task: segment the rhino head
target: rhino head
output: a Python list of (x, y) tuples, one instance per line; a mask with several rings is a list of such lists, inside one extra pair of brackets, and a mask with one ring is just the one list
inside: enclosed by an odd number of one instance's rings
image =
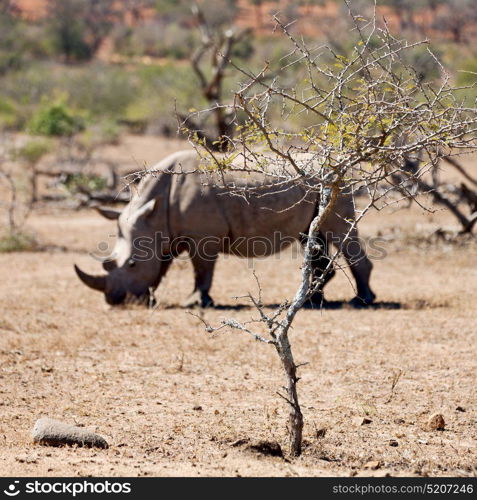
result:
[(153, 199), (140, 206), (128, 205), (123, 212), (107, 209), (98, 208), (98, 213), (111, 220), (117, 220), (118, 228), (116, 244), (110, 257), (103, 261), (103, 267), (107, 274), (99, 275), (92, 275), (88, 274), (75, 265), (75, 271), (82, 282), (90, 288), (104, 293), (107, 304), (118, 305), (128, 301), (133, 301), (151, 305), (152, 291), (157, 287), (170, 259), (167, 249), (168, 240), (165, 231), (166, 227), (161, 228), (162, 212), (157, 199)]

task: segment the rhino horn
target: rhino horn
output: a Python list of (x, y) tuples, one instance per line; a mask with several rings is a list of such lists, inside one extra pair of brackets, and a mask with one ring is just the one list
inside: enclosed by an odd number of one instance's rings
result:
[(106, 287), (106, 276), (96, 276), (90, 275), (84, 272), (76, 265), (74, 266), (76, 273), (82, 282), (89, 287), (95, 290), (104, 292)]
[(98, 213), (104, 217), (109, 220), (117, 220), (122, 212), (113, 209), (103, 208), (105, 207), (96, 206), (98, 207), (94, 207), (98, 212)]

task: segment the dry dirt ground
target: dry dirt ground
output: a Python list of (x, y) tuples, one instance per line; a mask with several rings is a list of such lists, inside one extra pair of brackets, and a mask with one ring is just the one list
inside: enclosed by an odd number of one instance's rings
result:
[[(89, 210), (73, 212), (45, 207), (36, 211), (29, 221), (42, 243), (66, 247), (66, 251), (0, 254), (0, 472), (6, 476), (76, 476), (99, 475), (203, 476), (416, 475), (475, 475), (477, 468), (477, 394), (475, 386), (477, 361), (476, 242), (429, 243), (427, 238), (436, 228), (455, 225), (446, 212), (424, 213), (417, 208), (371, 215), (361, 225), (362, 236), (384, 235), (385, 258), (376, 261), (371, 283), (378, 297), (378, 307), (360, 310), (343, 307), (318, 311), (302, 310), (297, 317), (292, 336), (297, 361), (309, 363), (301, 368), (300, 396), (306, 424), (304, 454), (296, 460), (265, 456), (249, 451), (246, 445), (262, 439), (286, 444), (286, 408), (276, 393), (283, 381), (274, 349), (239, 333), (207, 334), (200, 321), (180, 306), (193, 286), (189, 262), (176, 262), (158, 290), (159, 307), (154, 312), (136, 306), (110, 308), (99, 294), (84, 287), (73, 273), (74, 262), (89, 271), (98, 271), (100, 265), (87, 254), (114, 232), (115, 226)], [(208, 322), (218, 324), (223, 316), (246, 320), (255, 315), (245, 299), (232, 298), (256, 289), (249, 261), (228, 257), (218, 262), (212, 294), (220, 308), (203, 311)], [(101, 433), (111, 443), (108, 450), (33, 446), (30, 435), (34, 422), (43, 415), (82, 425)], [(298, 282), (300, 261), (289, 251), (279, 256), (253, 262), (264, 289), (264, 303), (272, 305), (293, 294)], [(328, 298), (339, 303), (354, 297), (348, 278), (340, 273), (327, 288)], [(162, 150), (129, 140), (122, 146), (128, 155), (150, 162), (163, 156)], [(443, 413), (447, 425), (444, 431), (427, 431), (425, 424), (433, 412)], [(371, 423), (357, 426), (356, 417), (368, 417)], [(378, 470), (364, 468), (369, 461), (379, 462)]]

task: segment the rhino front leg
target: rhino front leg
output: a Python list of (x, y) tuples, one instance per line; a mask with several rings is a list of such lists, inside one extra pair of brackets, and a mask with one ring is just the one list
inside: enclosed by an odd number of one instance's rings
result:
[(194, 290), (185, 302), (185, 307), (212, 307), (214, 304), (213, 299), (210, 297), (209, 292), (212, 282), (214, 268), (217, 256), (205, 258), (201, 256), (196, 256), (191, 259), (193, 264), (195, 283)]
[[(330, 259), (328, 255), (328, 244), (321, 234), (317, 238), (317, 243), (320, 247), (312, 252), (312, 263), (313, 281), (322, 280), (322, 283), (305, 304), (305, 307), (314, 309), (316, 308), (320, 308), (326, 303), (324, 298), (323, 291), (324, 286), (332, 279), (335, 274), (334, 266), (330, 263)], [(303, 237), (299, 240), (303, 246), (306, 244), (307, 237)]]

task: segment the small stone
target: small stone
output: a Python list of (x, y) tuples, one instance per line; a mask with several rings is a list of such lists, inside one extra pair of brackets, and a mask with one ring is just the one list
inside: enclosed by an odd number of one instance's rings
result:
[(354, 417), (352, 421), (353, 421), (354, 425), (358, 426), (367, 425), (372, 423), (372, 420), (366, 417)]
[(196, 411), (201, 411), (203, 410), (202, 406), (198, 405), (197, 405), (193, 407), (193, 410)]
[(390, 445), (388, 446), (394, 447), (398, 447), (399, 444), (397, 440), (393, 439), (390, 439), (388, 443)]
[(74, 445), (88, 447), (108, 448), (108, 444), (104, 438), (97, 434), (88, 431), (81, 427), (69, 424), (50, 418), (41, 418), (35, 423), (32, 434), (33, 442), (44, 445), (53, 446)]
[(461, 412), (466, 412), (466, 409), (465, 408), (461, 406), (457, 406), (456, 409), (456, 411)]
[(445, 421), (443, 415), (439, 413), (435, 413), (429, 417), (427, 424), (429, 430), (434, 431), (438, 430), (443, 431), (445, 428)]
[(321, 428), (316, 430), (316, 437), (319, 439), (321, 439), (325, 437), (327, 430), (326, 428)]
[(380, 468), (380, 465), (381, 467), (380, 461), (369, 461), (364, 465), (364, 469), (371, 470), (376, 470)]

